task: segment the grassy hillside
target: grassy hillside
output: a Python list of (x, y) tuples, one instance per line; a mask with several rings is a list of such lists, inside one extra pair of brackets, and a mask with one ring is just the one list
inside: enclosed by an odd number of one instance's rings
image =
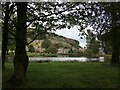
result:
[(49, 33), (48, 38), (50, 38), (50, 39), (55, 41), (53, 42), (63, 42), (63, 44), (67, 45), (72, 47), (79, 48), (79, 42), (76, 40), (64, 37), (65, 36), (60, 36), (54, 33)]
[[(80, 48), (79, 43), (77, 40), (71, 39), (61, 36), (58, 35), (54, 33), (50, 33), (50, 32), (46, 34), (44, 38), (40, 38), (40, 36), (38, 36), (35, 40), (39, 41), (38, 42), (37, 44), (36, 42), (30, 43), (34, 46), (38, 46), (41, 47), (41, 43), (45, 40), (50, 40), (52, 43), (53, 44), (57, 43), (61, 45), (61, 47), (66, 48), (76, 48), (76, 49)], [(28, 41), (31, 41), (34, 37), (33, 38), (34, 33), (33, 35), (31, 31), (31, 34), (29, 34)]]

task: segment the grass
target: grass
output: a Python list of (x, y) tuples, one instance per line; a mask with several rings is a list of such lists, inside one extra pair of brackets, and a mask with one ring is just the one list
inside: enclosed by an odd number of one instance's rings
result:
[(0, 90), (2, 87), (2, 71), (0, 66)]
[[(30, 63), (28, 68), (27, 77), (27, 83), (24, 85), (20, 86), (20, 88), (114, 88), (118, 87), (118, 67), (114, 66), (112, 66), (106, 63), (92, 62), (81, 63), (77, 62), (66, 62), (68, 63), (62, 62), (48, 62), (44, 63)], [(11, 63), (7, 63), (6, 65), (6, 69), (3, 72), (3, 83), (8, 80), (11, 76), (13, 72), (13, 66)], [(4, 89), (5, 88), (5, 84), (3, 84)]]

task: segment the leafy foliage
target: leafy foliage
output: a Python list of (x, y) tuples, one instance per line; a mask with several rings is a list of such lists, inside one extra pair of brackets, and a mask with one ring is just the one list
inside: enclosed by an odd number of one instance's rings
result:
[(109, 41), (105, 42), (104, 43), (104, 47), (103, 45), (104, 51), (104, 53), (107, 54), (112, 54), (112, 49), (111, 42)]
[(91, 52), (94, 54), (98, 54), (99, 52), (99, 42), (96, 40), (91, 40), (88, 47), (87, 48), (93, 51)]
[(46, 39), (42, 42), (41, 47), (47, 49), (52, 45), (52, 44), (50, 40)]
[(93, 51), (89, 49), (86, 49), (85, 52), (86, 57), (90, 58), (93, 57)]
[(57, 47), (55, 48), (60, 48), (62, 45), (59, 43), (54, 43), (53, 46)]

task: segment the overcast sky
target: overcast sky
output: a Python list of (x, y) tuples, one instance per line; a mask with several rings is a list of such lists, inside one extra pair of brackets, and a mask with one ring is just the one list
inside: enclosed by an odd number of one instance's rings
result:
[(55, 33), (59, 35), (64, 36), (68, 38), (71, 38), (79, 41), (79, 45), (82, 47), (85, 47), (86, 43), (86, 40), (84, 39), (80, 39), (80, 36), (77, 35), (79, 35), (79, 31), (75, 25), (73, 28), (69, 29), (66, 28), (64, 29), (53, 31)]

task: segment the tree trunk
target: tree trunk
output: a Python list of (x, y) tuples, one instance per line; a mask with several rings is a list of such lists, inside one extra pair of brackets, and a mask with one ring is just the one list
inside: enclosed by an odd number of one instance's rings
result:
[(120, 46), (119, 42), (120, 42), (119, 36), (119, 32), (116, 28), (116, 30), (114, 29), (112, 33), (113, 37), (112, 35), (112, 55), (111, 64), (118, 64), (119, 62), (120, 49), (119, 44)]
[(10, 83), (14, 85), (20, 85), (26, 82), (26, 73), (29, 59), (28, 61), (28, 58), (25, 47), (26, 43), (26, 32), (27, 28), (26, 23), (26, 19), (27, 3), (25, 2), (20, 2), (15, 4), (17, 4), (17, 24), (16, 31), (17, 29), (16, 34), (16, 44), (15, 55), (13, 63), (14, 63), (14, 72), (12, 78), (10, 79)]
[(118, 17), (117, 15), (118, 11), (117, 13), (118, 7), (118, 3), (111, 3), (111, 7), (112, 11), (111, 10), (112, 22), (112, 28), (111, 32), (112, 38), (112, 55), (111, 64), (118, 64), (119, 62), (120, 49), (119, 45), (120, 39), (119, 32), (120, 34), (119, 30), (119, 26), (117, 25)]
[(6, 54), (8, 41), (8, 34), (9, 30), (8, 27), (9, 13), (9, 4), (11, 3), (7, 2), (6, 1), (5, 7), (6, 5), (5, 10), (5, 14), (3, 27), (2, 36), (2, 69), (6, 68), (5, 67)]

